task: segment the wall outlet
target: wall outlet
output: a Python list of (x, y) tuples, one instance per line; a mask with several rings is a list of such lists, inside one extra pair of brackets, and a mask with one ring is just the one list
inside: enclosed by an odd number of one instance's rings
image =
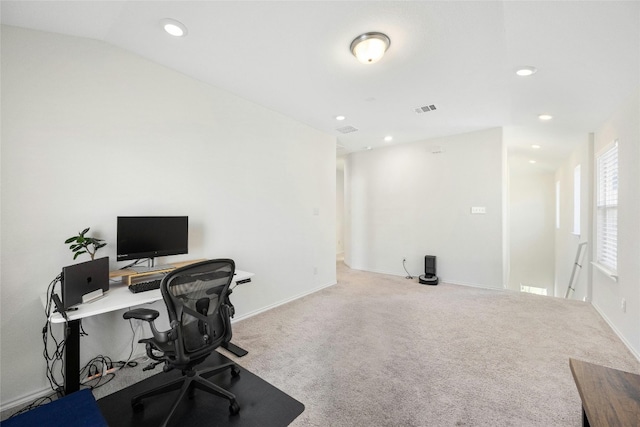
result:
[(313, 274), (316, 275), (317, 275), (318, 271), (318, 269), (319, 268), (315, 267), (313, 269)]
[(624, 297), (621, 301), (621, 311), (624, 313), (626, 313), (626, 300)]
[(404, 262), (402, 263), (406, 262), (406, 257), (403, 257), (402, 261)]

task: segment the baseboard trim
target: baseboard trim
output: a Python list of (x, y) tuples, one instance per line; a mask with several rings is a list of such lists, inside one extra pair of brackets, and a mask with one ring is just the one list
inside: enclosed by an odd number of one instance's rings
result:
[[(445, 284), (459, 285), (490, 290), (507, 290), (504, 286), (497, 287), (493, 287), (488, 285), (473, 283), (462, 282), (454, 280), (450, 280), (445, 277), (439, 276), (440, 283)], [(380, 270), (373, 270), (364, 268), (354, 267), (349, 266), (350, 269), (361, 271), (369, 272), (379, 274), (389, 275), (397, 277), (405, 277), (408, 275), (395, 272), (386, 271)], [(413, 279), (417, 282), (418, 278), (422, 273), (416, 275), (412, 275)]]
[(1, 419), (4, 420), (5, 419), (4, 414), (5, 411), (14, 411), (19, 408), (30, 404), (34, 402), (35, 400), (51, 394), (55, 393), (50, 387), (46, 387), (39, 390), (21, 396), (5, 402), (0, 402), (0, 413), (2, 413)]
[(337, 284), (337, 282), (332, 282), (320, 286), (310, 290), (286, 299), (239, 316), (237, 316), (232, 320), (232, 324), (249, 318), (259, 314), (270, 310), (293, 301), (302, 298), (306, 296), (317, 292), (321, 290)]
[(623, 343), (630, 351), (640, 363), (640, 353), (634, 349), (630, 342), (629, 342), (617, 328), (614, 324), (607, 316), (601, 308), (595, 303), (591, 302), (591, 304), (596, 310), (599, 314), (611, 328), (618, 337)]

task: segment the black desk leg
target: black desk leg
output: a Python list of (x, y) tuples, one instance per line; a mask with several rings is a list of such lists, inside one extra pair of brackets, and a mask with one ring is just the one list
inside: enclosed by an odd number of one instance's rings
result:
[(583, 424), (582, 422), (583, 427), (590, 427), (590, 425), (585, 411), (583, 406), (582, 413), (582, 418)]
[(222, 347), (239, 357), (245, 356), (249, 352), (245, 350), (234, 344), (230, 342), (226, 343), (222, 343)]
[(67, 328), (65, 332), (65, 343), (64, 366), (64, 394), (67, 395), (79, 390), (80, 382), (80, 326), (80, 320), (72, 320), (67, 323)]

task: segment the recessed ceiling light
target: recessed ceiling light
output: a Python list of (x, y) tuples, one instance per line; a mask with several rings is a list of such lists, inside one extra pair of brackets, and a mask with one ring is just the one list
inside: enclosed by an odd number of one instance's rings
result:
[(176, 37), (182, 37), (187, 35), (187, 29), (185, 25), (178, 21), (168, 18), (166, 18), (160, 21), (165, 31), (169, 34)]
[(370, 146), (366, 146), (365, 149), (368, 150), (372, 150), (372, 147)]
[(516, 74), (519, 76), (530, 76), (536, 73), (537, 71), (538, 70), (534, 67), (530, 66), (522, 66), (516, 70)]
[(532, 147), (530, 148), (535, 149), (540, 149), (541, 147), (540, 145), (534, 144), (530, 146)]
[(540, 120), (544, 120), (545, 121), (550, 120), (554, 117), (548, 114), (542, 114), (538, 116)]
[(346, 119), (346, 116), (342, 115), (337, 115), (339, 116), (335, 116), (335, 119), (339, 121), (342, 121)]
[(536, 160), (529, 160), (530, 165), (531, 164), (535, 164), (536, 162)]
[(384, 137), (384, 141), (389, 142), (393, 140), (393, 137), (390, 135)]

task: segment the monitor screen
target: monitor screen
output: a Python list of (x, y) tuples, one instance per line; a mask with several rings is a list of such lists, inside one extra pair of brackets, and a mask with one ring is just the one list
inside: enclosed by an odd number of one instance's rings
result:
[(188, 253), (188, 216), (137, 217), (117, 217), (117, 261), (131, 260)]

